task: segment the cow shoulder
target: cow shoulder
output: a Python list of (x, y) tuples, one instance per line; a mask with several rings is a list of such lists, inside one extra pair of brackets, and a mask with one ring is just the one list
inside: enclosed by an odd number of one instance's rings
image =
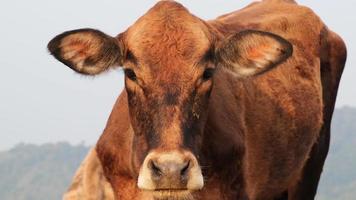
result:
[(63, 197), (63, 200), (85, 200), (89, 199), (102, 200), (115, 200), (113, 190), (110, 184), (104, 176), (102, 166), (97, 156), (96, 150), (94, 148), (89, 151), (89, 153), (81, 164), (76, 173), (69, 188)]

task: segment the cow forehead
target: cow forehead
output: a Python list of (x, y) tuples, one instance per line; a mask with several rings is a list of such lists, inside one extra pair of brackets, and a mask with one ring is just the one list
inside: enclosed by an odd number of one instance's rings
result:
[(176, 65), (184, 66), (184, 64), (195, 62), (210, 48), (210, 37), (208, 28), (203, 21), (191, 14), (188, 10), (178, 3), (169, 1), (162, 1), (157, 4), (143, 16), (132, 26), (128, 30), (126, 34), (126, 42), (129, 49), (141, 62), (151, 64), (155, 66), (162, 65), (165, 67), (173, 67)]

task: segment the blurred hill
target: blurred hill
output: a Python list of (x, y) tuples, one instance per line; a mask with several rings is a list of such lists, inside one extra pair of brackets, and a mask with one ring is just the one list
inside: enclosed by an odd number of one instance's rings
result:
[[(0, 200), (59, 200), (68, 186), (75, 171), (88, 151), (89, 147), (82, 145), (73, 146), (67, 143), (59, 143), (55, 144), (45, 144), (40, 146), (27, 144), (20, 144), (8, 151), (0, 152)], [(356, 198), (356, 108), (344, 107), (335, 111), (332, 127), (332, 136), (330, 152), (327, 159), (320, 185), (317, 200), (350, 200)]]
[(82, 145), (72, 146), (67, 143), (58, 143), (56, 144), (47, 144), (39, 146), (24, 144), (20, 144), (8, 151), (0, 153), (0, 200), (59, 200), (69, 184), (74, 173), (77, 168), (89, 149), (88, 147)]
[(349, 200), (356, 199), (356, 108), (344, 107), (343, 108), (335, 110), (332, 123), (331, 141), (331, 145), (322, 176), (318, 194), (318, 200)]

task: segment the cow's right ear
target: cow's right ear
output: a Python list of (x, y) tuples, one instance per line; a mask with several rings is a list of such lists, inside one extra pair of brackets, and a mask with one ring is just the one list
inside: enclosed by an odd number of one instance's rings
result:
[(77, 72), (86, 75), (96, 75), (108, 69), (113, 66), (118, 66), (122, 65), (124, 50), (124, 45), (119, 39), (109, 36), (100, 31), (92, 29), (80, 29), (62, 33), (51, 40), (48, 45), (48, 49), (55, 58)]

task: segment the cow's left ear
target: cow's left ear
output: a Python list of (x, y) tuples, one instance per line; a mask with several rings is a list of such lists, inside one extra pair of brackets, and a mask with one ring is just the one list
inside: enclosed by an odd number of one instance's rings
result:
[(288, 57), (292, 55), (293, 47), (288, 41), (277, 35), (271, 33), (251, 30), (248, 30), (237, 33), (229, 38), (216, 48), (216, 59), (219, 64), (226, 68), (238, 77), (247, 77), (261, 74), (271, 69), (287, 59)]
[(96, 75), (114, 66), (119, 66), (122, 64), (124, 51), (124, 46), (120, 39), (109, 36), (102, 32), (94, 29), (80, 29), (76, 30), (65, 32), (57, 36), (50, 41), (48, 45), (48, 49), (55, 58), (75, 71), (82, 74), (89, 75)]

